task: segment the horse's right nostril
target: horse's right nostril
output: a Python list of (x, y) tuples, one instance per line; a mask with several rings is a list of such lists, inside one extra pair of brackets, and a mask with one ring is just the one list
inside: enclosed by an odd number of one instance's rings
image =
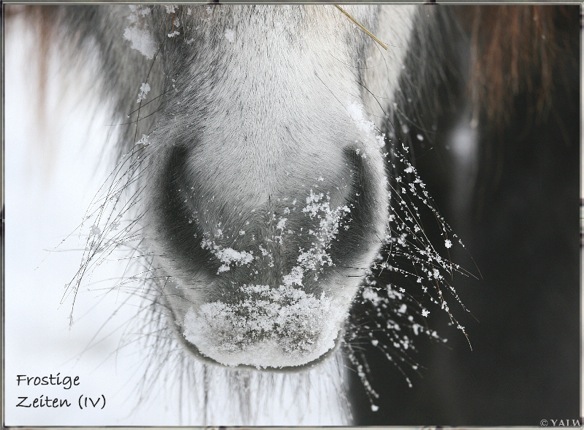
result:
[[(350, 268), (357, 269), (360, 276), (367, 270), (380, 248), (384, 238), (389, 216), (388, 197), (388, 192), (385, 186), (387, 182), (384, 159), (378, 154), (366, 153), (355, 148), (347, 148), (344, 154), (351, 171), (352, 183), (348, 194), (347, 205), (351, 210), (346, 216), (347, 220), (339, 232), (330, 250), (331, 258), (339, 268)], [(352, 276), (356, 276), (353, 269)]]

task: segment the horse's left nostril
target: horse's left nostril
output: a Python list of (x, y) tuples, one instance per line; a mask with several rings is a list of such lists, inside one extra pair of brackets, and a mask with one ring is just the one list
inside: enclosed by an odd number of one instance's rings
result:
[[(181, 146), (174, 146), (170, 152), (159, 177), (158, 190), (152, 203), (152, 210), (154, 214), (151, 229), (151, 234), (156, 242), (159, 253), (163, 257), (171, 258), (181, 270), (187, 272), (186, 275), (197, 276), (201, 270), (210, 273), (217, 272), (217, 264), (209, 250), (202, 246), (203, 234), (197, 219), (198, 215), (195, 209), (195, 184), (189, 179), (187, 166), (188, 148)], [(192, 262), (197, 261), (196, 270), (188, 270), (194, 267)]]

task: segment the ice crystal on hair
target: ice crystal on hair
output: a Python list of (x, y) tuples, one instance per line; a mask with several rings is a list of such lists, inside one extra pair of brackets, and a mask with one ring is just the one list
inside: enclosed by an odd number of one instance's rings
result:
[(228, 42), (233, 43), (235, 40), (235, 34), (234, 30), (230, 29), (226, 29), (228, 30), (225, 30), (224, 36), (227, 40)]
[[(355, 102), (351, 102), (346, 108), (349, 115), (352, 120), (356, 126), (358, 130), (362, 131), (365, 135), (374, 139), (377, 144), (380, 148), (385, 146), (385, 134), (379, 133), (375, 125), (372, 121), (367, 120), (365, 115), (363, 106), (360, 104)], [(366, 153), (362, 156), (366, 157)]]
[(139, 94), (138, 93), (137, 103), (139, 103), (143, 101), (146, 97), (149, 92), (150, 92), (151, 88), (149, 84), (147, 83), (142, 83), (140, 87)]
[(212, 240), (207, 238), (202, 240), (201, 247), (211, 252), (222, 264), (218, 269), (217, 274), (229, 271), (232, 266), (242, 266), (250, 264), (254, 259), (253, 253), (245, 251), (238, 251), (232, 248), (220, 246)]
[[(404, 144), (393, 146), (388, 162), (391, 166), (389, 187), (390, 209), (390, 219), (387, 235), (383, 238), (385, 259), (377, 260), (372, 269), (372, 275), (365, 280), (356, 304), (356, 315), (364, 315), (359, 320), (353, 319), (347, 346), (348, 356), (361, 378), (373, 407), (378, 396), (373, 383), (367, 379), (366, 364), (366, 359), (358, 349), (350, 348), (353, 343), (358, 344), (363, 338), (367, 339), (403, 374), (407, 384), (412, 385), (410, 374), (419, 368), (415, 357), (417, 338), (423, 337), (438, 342), (447, 341), (428, 325), (432, 306), (447, 314), (452, 324), (466, 336), (463, 325), (459, 324), (448, 303), (450, 299), (459, 304), (462, 310), (467, 311), (449, 281), (457, 274), (467, 276), (471, 274), (440, 253), (456, 245), (465, 248), (435, 207), (433, 201), (410, 159), (409, 148)], [(436, 249), (426, 235), (422, 220), (432, 216), (439, 227), (445, 248)], [(359, 108), (354, 108), (353, 119), (359, 119)]]
[(150, 145), (150, 143), (149, 136), (143, 134), (141, 138), (135, 143), (135, 145), (144, 147)]
[(138, 51), (148, 59), (153, 59), (156, 51), (156, 44), (153, 36), (144, 18), (152, 12), (148, 6), (139, 6), (129, 5), (130, 12), (127, 17), (129, 24), (129, 26), (124, 30), (123, 37), (130, 42), (132, 48)]
[(322, 193), (315, 193), (310, 189), (310, 193), (306, 200), (306, 204), (302, 211), (310, 217), (319, 221), (319, 225), (317, 231), (309, 230), (309, 234), (314, 238), (312, 247), (307, 250), (302, 250), (298, 258), (301, 268), (310, 270), (314, 270), (325, 265), (331, 266), (333, 263), (328, 251), (339, 230), (340, 225), (344, 215), (350, 213), (350, 208), (345, 205), (332, 210), (330, 204), (330, 196)]
[(101, 230), (99, 226), (98, 225), (94, 225), (92, 226), (91, 226), (89, 234), (91, 236), (97, 236), (101, 234)]
[[(142, 150), (142, 145), (147, 145), (148, 138), (144, 135), (131, 149), (129, 154), (123, 154), (108, 178), (93, 198), (85, 215), (82, 223), (77, 230), (79, 234), (86, 237), (86, 242), (79, 269), (66, 286), (63, 301), (68, 297), (72, 297), (72, 304), (69, 319), (73, 324), (73, 313), (77, 295), (82, 284), (90, 279), (97, 268), (104, 262), (116, 257), (121, 261), (127, 261), (129, 265), (151, 259), (149, 252), (140, 250), (137, 244), (140, 240), (137, 223), (144, 216), (144, 212), (134, 211), (130, 217), (128, 212), (135, 207), (140, 197), (139, 193), (134, 192), (135, 180), (146, 152)], [(120, 281), (118, 287), (125, 287), (135, 281), (133, 276)], [(133, 11), (139, 16), (144, 9), (137, 8)]]
[(177, 5), (164, 5), (165, 10), (167, 14), (175, 14), (178, 7)]
[(324, 336), (315, 328), (323, 326), (325, 321), (336, 313), (331, 301), (323, 294), (318, 297), (289, 285), (283, 285), (276, 287), (265, 285), (244, 285), (237, 288), (238, 301), (220, 300), (204, 304), (198, 308), (191, 307), (185, 316), (183, 335), (204, 353), (208, 351), (219, 351), (222, 364), (230, 366), (254, 363), (261, 368), (264, 358), (269, 356), (270, 363), (293, 358), (299, 359), (317, 348), (329, 349), (334, 346), (334, 336)]

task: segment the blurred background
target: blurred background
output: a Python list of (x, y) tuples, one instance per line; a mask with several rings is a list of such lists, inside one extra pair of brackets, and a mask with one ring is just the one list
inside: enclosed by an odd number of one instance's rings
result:
[[(76, 294), (67, 286), (79, 268), (91, 225), (81, 225), (111, 170), (106, 158), (113, 141), (106, 138), (109, 131), (114, 134), (105, 104), (100, 110), (92, 91), (80, 92), (80, 88), (95, 87), (87, 75), (77, 74), (76, 79), (66, 82), (61, 79), (63, 64), (56, 55), (50, 55), (45, 71), (51, 84), (46, 86), (44, 101), (40, 99), (39, 60), (30, 56), (39, 45), (25, 22), (19, 19), (20, 6), (6, 6), (13, 14), (5, 27), (5, 194), (6, 198), (5, 261), (5, 415), (7, 425), (112, 425), (130, 422), (139, 425), (160, 425), (179, 422), (173, 411), (151, 407), (163, 400), (173, 402), (173, 389), (166, 392), (160, 387), (146, 398), (139, 409), (137, 387), (146, 370), (142, 347), (135, 340), (139, 328), (133, 316), (141, 306), (139, 297), (132, 297), (121, 290), (112, 292), (124, 274), (122, 255), (112, 254), (86, 278), (87, 282)], [(63, 376), (79, 376), (81, 384), (67, 391), (60, 387), (16, 385), (16, 375), (46, 376), (59, 374)], [(18, 397), (28, 396), (27, 403), (37, 397), (69, 399), (74, 405), (69, 408), (16, 408)], [(80, 394), (97, 398), (104, 394), (108, 403), (105, 410), (81, 410), (75, 406)], [(127, 336), (134, 332), (133, 341)]]
[[(373, 413), (358, 377), (353, 374), (352, 394), (359, 404), (356, 415), (363, 425), (392, 425), (539, 426), (540, 419), (577, 419), (581, 413), (581, 369), (580, 126), (581, 122), (580, 101), (580, 6), (559, 7), (546, 5), (514, 12), (512, 6), (459, 7), (437, 6), (444, 15), (452, 13), (459, 18), (460, 33), (444, 51), (450, 67), (441, 65), (442, 86), (419, 90), (427, 97), (420, 102), (446, 107), (424, 112), (424, 106), (412, 105), (408, 118), (417, 118), (417, 126), (399, 136), (414, 148), (414, 161), (438, 208), (466, 246), (466, 251), (451, 255), (452, 259), (476, 275), (479, 279), (455, 276), (451, 283), (472, 315), (450, 305), (469, 335), (472, 350), (461, 331), (443, 329), (448, 323), (447, 315), (437, 316), (431, 325), (449, 340), (445, 345), (418, 342), (420, 373), (409, 372), (414, 384), (409, 389), (402, 374), (371, 345), (367, 350), (374, 388), (380, 393), (379, 410)], [(501, 111), (490, 112), (483, 106), (473, 107), (470, 80), (479, 54), (498, 50), (505, 51), (482, 61), (482, 71), (490, 67), (509, 85)], [(478, 89), (486, 99), (498, 90), (495, 80), (481, 80)], [(427, 234), (434, 234), (434, 244), (441, 241), (432, 219), (424, 227)], [(513, 67), (523, 69), (523, 76), (513, 85)], [(512, 66), (512, 50), (527, 54)], [(516, 33), (523, 35), (516, 48), (511, 48)], [(536, 63), (528, 63), (530, 51)], [(394, 280), (385, 276), (381, 284)]]

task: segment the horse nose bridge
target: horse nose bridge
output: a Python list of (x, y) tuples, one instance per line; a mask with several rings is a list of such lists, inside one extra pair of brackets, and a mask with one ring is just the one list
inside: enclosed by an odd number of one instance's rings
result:
[(208, 165), (203, 166), (200, 160), (192, 160), (192, 155), (185, 164), (184, 189), (191, 190), (185, 200), (196, 215), (196, 222), (204, 234), (226, 246), (241, 250), (252, 247), (259, 256), (287, 257), (294, 254), (294, 249), (311, 247), (311, 243), (325, 222), (332, 222), (349, 200), (354, 181), (351, 164), (341, 150), (339, 155), (330, 159), (328, 163), (316, 163), (312, 158), (322, 161), (320, 154), (302, 154), (303, 161), (291, 156), (289, 163), (279, 163), (264, 155), (264, 159), (242, 162), (230, 159), (225, 162), (222, 168), (214, 168)]

